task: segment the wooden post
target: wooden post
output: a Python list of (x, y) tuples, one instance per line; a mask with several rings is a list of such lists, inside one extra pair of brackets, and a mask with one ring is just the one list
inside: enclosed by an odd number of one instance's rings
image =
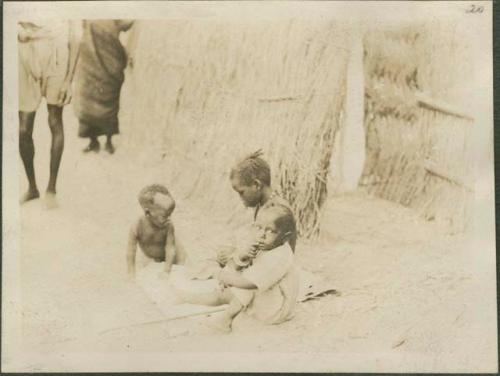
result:
[(341, 183), (341, 191), (348, 191), (356, 189), (362, 174), (365, 161), (365, 141), (364, 118), (364, 80), (363, 47), (362, 34), (359, 30), (355, 30), (352, 39), (350, 57), (348, 63), (346, 93), (345, 111), (346, 115), (345, 125), (342, 133), (339, 163)]

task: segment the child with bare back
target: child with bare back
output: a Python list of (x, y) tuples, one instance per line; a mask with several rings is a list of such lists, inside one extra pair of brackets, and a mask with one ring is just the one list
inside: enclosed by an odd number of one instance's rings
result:
[(169, 274), (173, 264), (184, 264), (186, 260), (186, 253), (175, 238), (174, 226), (170, 217), (175, 208), (175, 202), (166, 187), (158, 184), (153, 184), (142, 189), (139, 195), (139, 203), (144, 211), (144, 215), (140, 217), (130, 230), (127, 253), (127, 257), (128, 273), (131, 277), (135, 276), (136, 256), (137, 246), (138, 244), (144, 255), (148, 261), (161, 262), (165, 262), (164, 271)]

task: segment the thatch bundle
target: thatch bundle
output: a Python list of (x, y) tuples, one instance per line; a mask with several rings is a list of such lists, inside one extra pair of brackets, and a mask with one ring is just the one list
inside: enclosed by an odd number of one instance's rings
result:
[(365, 66), (366, 92), (365, 127), (367, 134), (367, 159), (361, 183), (370, 192), (387, 199), (418, 209), (429, 220), (441, 220), (452, 226), (453, 230), (463, 230), (473, 193), (470, 176), (472, 159), (470, 148), (473, 120), (462, 112), (468, 94), (459, 88), (467, 87), (466, 80), (472, 76), (471, 56), (466, 43), (459, 43), (460, 36), (454, 26), (449, 24), (423, 24), (402, 29), (367, 33), (365, 40)]
[(333, 145), (342, 125), (346, 69), (349, 50), (349, 33), (339, 25), (330, 21), (309, 21), (289, 20), (272, 22), (256, 21), (234, 22), (201, 20), (142, 21), (137, 25), (140, 32), (135, 53), (135, 66), (128, 76), (122, 92), (121, 120), (125, 141), (129, 147), (148, 148), (164, 155), (165, 181), (175, 191), (213, 213), (228, 213), (240, 204), (230, 186), (228, 177), (230, 168), (240, 157), (262, 148), (272, 169), (274, 187), (291, 203), (296, 215), (301, 236), (310, 236), (318, 233), (321, 206), (326, 196), (326, 182)]

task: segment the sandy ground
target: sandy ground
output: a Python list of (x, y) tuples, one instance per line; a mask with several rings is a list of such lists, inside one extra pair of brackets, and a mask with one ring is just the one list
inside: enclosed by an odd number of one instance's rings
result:
[[(449, 236), (431, 223), (421, 221), (411, 211), (394, 204), (355, 193), (332, 199), (325, 211), (325, 227), (321, 241), (314, 244), (300, 243), (297, 254), (299, 263), (305, 270), (315, 273), (340, 291), (341, 296), (331, 296), (299, 305), (295, 319), (279, 326), (264, 327), (244, 317), (237, 320), (233, 333), (229, 335), (210, 334), (205, 328), (203, 317), (122, 330), (102, 335), (100, 331), (109, 327), (162, 318), (160, 312), (138, 286), (125, 278), (125, 250), (128, 227), (139, 211), (135, 195), (160, 166), (140, 165), (129, 152), (120, 147), (118, 137), (116, 154), (83, 155), (80, 151), (86, 143), (76, 137), (77, 126), (70, 107), (65, 112), (66, 145), (60, 175), (59, 191), (60, 209), (44, 211), (39, 200), (22, 207), (22, 257), (23, 346), (26, 352), (51, 354), (95, 351), (102, 354), (160, 352), (164, 354), (175, 352), (228, 352), (351, 353), (362, 354), (379, 353), (429, 358), (424, 369), (459, 371), (479, 367), (492, 359), (492, 340), (484, 330), (493, 327), (481, 324), (496, 319), (481, 309), (485, 303), (477, 286), (475, 272), (468, 267), (472, 251), (463, 235)], [(44, 187), (48, 178), (49, 130), (45, 123), (45, 111), (40, 111), (36, 127), (36, 165), (40, 188)], [(181, 201), (173, 219), (181, 229), (196, 226), (198, 236), (190, 244), (202, 244), (201, 238), (214, 222), (194, 214), (196, 209)], [(26, 354), (26, 370), (48, 370), (43, 364), (34, 364)], [(26, 188), (25, 177), (21, 176), (21, 188)]]

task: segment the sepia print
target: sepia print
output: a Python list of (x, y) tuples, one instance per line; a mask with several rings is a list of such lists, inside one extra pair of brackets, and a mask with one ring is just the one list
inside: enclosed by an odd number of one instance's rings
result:
[(2, 368), (6, 371), (42, 372), (112, 371), (397, 372), (497, 372), (497, 331), (493, 171), (492, 3), (486, 2), (171, 2), (8, 2), (5, 7), (4, 39), (3, 190)]

